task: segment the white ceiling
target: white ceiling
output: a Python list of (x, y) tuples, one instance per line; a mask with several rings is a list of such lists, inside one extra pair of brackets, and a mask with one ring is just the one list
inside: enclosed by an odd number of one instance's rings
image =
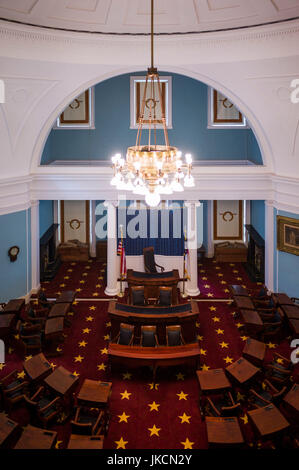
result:
[[(150, 27), (150, 0), (0, 0), (0, 18), (38, 26), (42, 26), (60, 29), (95, 32), (126, 34), (149, 33)], [(245, 27), (286, 20), (299, 17), (299, 0), (155, 0), (155, 33), (173, 33), (200, 32)]]

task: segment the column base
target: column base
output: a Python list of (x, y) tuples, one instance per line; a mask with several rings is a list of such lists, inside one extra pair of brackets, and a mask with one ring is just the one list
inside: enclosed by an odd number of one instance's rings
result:
[(104, 291), (106, 295), (111, 296), (117, 296), (119, 291), (117, 288), (110, 288), (106, 287), (105, 291)]
[(187, 288), (186, 291), (186, 293), (190, 296), (198, 296), (200, 294), (200, 290), (198, 288), (196, 289), (191, 289)]

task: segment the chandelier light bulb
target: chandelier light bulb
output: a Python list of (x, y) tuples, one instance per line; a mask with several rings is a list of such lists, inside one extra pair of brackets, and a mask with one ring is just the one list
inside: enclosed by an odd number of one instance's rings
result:
[(121, 177), (120, 174), (121, 173), (116, 173), (114, 177), (111, 180), (110, 184), (113, 186), (117, 186), (119, 182)]
[(171, 189), (174, 191), (181, 192), (183, 191), (183, 187), (181, 183), (178, 180), (174, 179), (171, 184)]
[(148, 205), (152, 207), (154, 207), (158, 205), (160, 201), (160, 195), (156, 192), (152, 192), (148, 191), (145, 196), (145, 200)]
[(195, 186), (194, 179), (192, 175), (186, 175), (184, 179), (184, 186), (187, 187), (193, 187)]
[(186, 163), (189, 165), (192, 163), (192, 155), (189, 153), (188, 152), (185, 156)]

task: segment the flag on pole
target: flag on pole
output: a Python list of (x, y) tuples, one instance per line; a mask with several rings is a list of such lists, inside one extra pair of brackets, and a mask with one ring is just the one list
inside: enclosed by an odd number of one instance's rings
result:
[(120, 276), (121, 278), (125, 277), (126, 273), (126, 265), (125, 250), (123, 240), (123, 233), (121, 229), (121, 238), (119, 242), (117, 253), (117, 255), (121, 257), (120, 262)]
[(184, 232), (184, 277), (186, 277), (188, 281), (189, 280), (191, 279), (189, 274), (188, 269), (190, 266), (190, 256), (188, 246), (187, 238), (186, 233), (186, 229)]

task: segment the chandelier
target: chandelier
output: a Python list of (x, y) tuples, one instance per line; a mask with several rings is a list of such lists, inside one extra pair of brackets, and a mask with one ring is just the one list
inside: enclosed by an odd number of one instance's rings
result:
[[(112, 159), (114, 175), (110, 183), (119, 190), (131, 191), (135, 194), (145, 196), (146, 203), (150, 206), (157, 206), (161, 199), (161, 195), (170, 195), (174, 192), (181, 192), (186, 187), (194, 187), (194, 179), (191, 174), (192, 164), (191, 154), (185, 154), (185, 162), (182, 161), (182, 152), (175, 147), (169, 145), (165, 114), (165, 108), (158, 71), (153, 65), (154, 13), (154, 0), (151, 0), (151, 66), (148, 70), (143, 91), (143, 97), (138, 122), (138, 128), (135, 146), (127, 148), (126, 160), (119, 154), (115, 154)], [(164, 138), (164, 145), (157, 144), (157, 115), (162, 123)], [(146, 145), (141, 143), (142, 133), (144, 124), (148, 124), (148, 133)], [(145, 120), (145, 112), (147, 108), (147, 115)], [(160, 104), (160, 113), (158, 106)]]

